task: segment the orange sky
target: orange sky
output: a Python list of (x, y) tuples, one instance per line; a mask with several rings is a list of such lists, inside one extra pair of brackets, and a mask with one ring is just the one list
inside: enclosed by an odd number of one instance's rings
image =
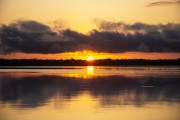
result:
[[(138, 1), (130, 0), (77, 0), (0, 0), (0, 24), (4, 24), (8, 25), (16, 20), (34, 20), (45, 24), (49, 26), (53, 29), (58, 30), (69, 28), (72, 30), (77, 31), (84, 34), (88, 34), (92, 29), (99, 29), (95, 21), (99, 21), (104, 20), (116, 22), (122, 21), (126, 23), (131, 24), (138, 22), (149, 24), (166, 24), (170, 22), (178, 24), (180, 23), (180, 18), (179, 11), (180, 13), (179, 4), (175, 4), (177, 0), (170, 0), (171, 4), (164, 4), (155, 6), (147, 7), (150, 3), (158, 2), (158, 0), (136, 0)], [(28, 58), (51, 59), (68, 59), (72, 58), (79, 59), (85, 59), (89, 56), (93, 56), (97, 59), (112, 58), (112, 59), (131, 58), (157, 59), (173, 59), (180, 58), (180, 53), (156, 53), (158, 52), (152, 53), (128, 52), (118, 53), (100, 53), (88, 51), (82, 51), (80, 52), (76, 52), (49, 54), (39, 54), (15, 53), (4, 55), (0, 54), (0, 58)]]
[[(20, 19), (35, 20), (53, 26), (53, 21), (65, 21), (71, 29), (76, 30), (80, 32), (86, 33), (96, 27), (93, 22), (94, 19), (100, 19), (105, 20), (103, 19), (114, 21), (123, 21), (127, 23), (141, 22), (146, 23), (154, 24), (161, 23), (165, 23), (172, 22), (179, 23), (180, 18), (179, 13), (180, 12), (179, 5), (166, 5), (150, 7), (145, 7), (150, 3), (159, 1), (157, 0), (136, 0), (138, 1), (130, 0), (0, 0), (0, 9), (1, 13), (0, 18), (0, 23), (4, 23), (6, 24), (10, 23), (15, 20)], [(171, 2), (178, 0), (170, 0)]]

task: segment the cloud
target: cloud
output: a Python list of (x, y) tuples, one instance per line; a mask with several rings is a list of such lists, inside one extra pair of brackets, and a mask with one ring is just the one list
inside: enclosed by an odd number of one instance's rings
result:
[(98, 21), (98, 25), (99, 29), (97, 30), (92, 30), (88, 35), (84, 34), (68, 29), (62, 30), (55, 32), (48, 27), (48, 26), (38, 22), (34, 21), (18, 21), (9, 25), (0, 25), (0, 54), (9, 54), (18, 52), (25, 53), (39, 53), (43, 54), (58, 53), (71, 52), (85, 50), (90, 50), (98, 52), (112, 53), (131, 52), (180, 52), (180, 24), (176, 24), (172, 23), (164, 24), (152, 25), (141, 23), (128, 24), (121, 22)]
[(180, 1), (172, 1), (174, 2), (166, 1), (157, 1), (159, 2), (148, 3), (150, 4), (146, 5), (146, 7), (151, 7), (165, 5), (173, 5), (180, 4)]
[(35, 21), (18, 21), (9, 25), (10, 26), (13, 28), (15, 28), (20, 31), (25, 32), (41, 33), (46, 33), (51, 31), (49, 27), (43, 24), (39, 23)]
[(33, 21), (19, 21), (16, 23), (11, 24), (8, 26), (2, 25), (0, 29), (0, 37), (1, 35), (0, 44), (0, 53), (3, 54), (7, 54), (16, 52), (31, 53), (43, 53), (41, 54), (56, 53), (69, 52), (79, 50), (81, 50), (81, 43), (83, 43), (82, 38), (84, 35), (70, 30), (60, 31), (63, 33), (58, 33), (54, 32), (47, 26), (43, 24)]

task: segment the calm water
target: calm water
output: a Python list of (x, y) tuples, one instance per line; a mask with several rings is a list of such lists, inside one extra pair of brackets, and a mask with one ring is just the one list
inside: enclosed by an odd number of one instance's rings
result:
[(23, 69), (28, 67), (23, 67), (16, 69), (6, 68), (8, 69), (0, 69), (0, 120), (180, 120), (180, 67), (97, 67), (90, 66), (86, 67), (54, 67), (42, 67), (38, 69), (37, 67), (32, 67), (29, 69)]

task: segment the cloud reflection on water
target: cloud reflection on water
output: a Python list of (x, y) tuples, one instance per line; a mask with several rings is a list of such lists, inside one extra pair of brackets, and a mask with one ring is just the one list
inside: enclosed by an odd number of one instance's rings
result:
[[(4, 103), (8, 103), (16, 106), (17, 107), (28, 108), (32, 108), (40, 106), (47, 104), (50, 99), (56, 99), (57, 101), (66, 102), (73, 100), (75, 97), (80, 96), (83, 92), (88, 92), (93, 99), (100, 102), (98, 103), (103, 107), (114, 105), (118, 106), (125, 105), (134, 105), (140, 107), (152, 103), (156, 102), (161, 104), (166, 103), (171, 104), (180, 102), (180, 81), (179, 77), (153, 77), (151, 76), (131, 77), (120, 75), (98, 76), (94, 76), (86, 78), (52, 74), (53, 75), (47, 74), (39, 74), (31, 72), (30, 73), (26, 72), (22, 72), (6, 73), (0, 72), (0, 102)], [(94, 68), (90, 70), (90, 75), (94, 75)], [(13, 77), (18, 73), (18, 78), (17, 76)], [(87, 68), (87, 75), (89, 71)]]

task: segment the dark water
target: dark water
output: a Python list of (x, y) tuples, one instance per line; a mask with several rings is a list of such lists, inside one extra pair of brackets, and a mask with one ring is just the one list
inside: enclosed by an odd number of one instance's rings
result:
[(97, 67), (90, 66), (86, 67), (55, 67), (59, 69), (54, 69), (51, 67), (41, 67), (41, 69), (33, 69), (36, 67), (31, 67), (31, 69), (0, 69), (0, 120), (73, 120), (144, 120), (180, 120), (180, 67)]

